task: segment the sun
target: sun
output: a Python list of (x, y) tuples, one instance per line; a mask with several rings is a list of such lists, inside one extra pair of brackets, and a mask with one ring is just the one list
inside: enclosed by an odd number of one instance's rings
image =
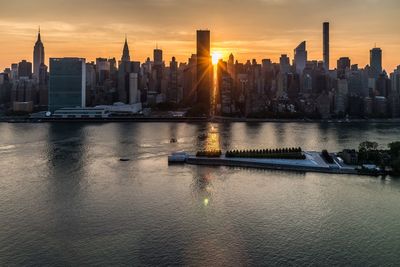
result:
[(223, 55), (222, 52), (218, 51), (214, 51), (213, 53), (212, 51), (212, 64), (214, 65), (218, 64), (218, 62), (221, 58), (222, 60)]

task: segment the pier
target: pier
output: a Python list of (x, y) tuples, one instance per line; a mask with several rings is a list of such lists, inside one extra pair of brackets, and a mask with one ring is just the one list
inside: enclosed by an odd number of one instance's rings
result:
[(334, 154), (332, 153), (333, 162), (331, 163), (326, 162), (320, 152), (308, 151), (303, 153), (304, 159), (253, 158), (238, 158), (226, 157), (226, 155), (222, 155), (218, 157), (201, 157), (184, 152), (179, 152), (171, 154), (168, 158), (169, 164), (187, 164), (196, 165), (219, 166), (241, 167), (250, 168), (256, 168), (287, 171), (306, 172), (341, 174), (360, 175), (377, 175), (384, 174), (377, 171), (379, 170), (374, 170), (370, 172), (360, 172), (360, 167), (351, 165), (344, 164), (342, 160)]

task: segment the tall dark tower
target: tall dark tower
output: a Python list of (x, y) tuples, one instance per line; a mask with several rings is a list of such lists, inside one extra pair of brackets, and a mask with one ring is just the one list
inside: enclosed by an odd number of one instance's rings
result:
[(128, 44), (127, 39), (127, 37), (125, 37), (125, 41), (124, 45), (123, 52), (121, 60), (123, 62), (129, 62), (130, 60), (130, 56)]
[(203, 105), (207, 110), (205, 111), (209, 114), (211, 102), (212, 80), (212, 68), (210, 52), (210, 30), (198, 30), (197, 33), (197, 95), (197, 103)]
[(382, 73), (383, 69), (382, 64), (382, 51), (380, 48), (376, 48), (376, 47), (370, 50), (370, 66), (371, 66), (374, 78), (378, 78), (378, 76)]
[(45, 56), (44, 47), (42, 41), (41, 42), (40, 28), (39, 28), (37, 40), (34, 47), (33, 56), (33, 70), (34, 78), (37, 82), (39, 81), (40, 71), (40, 66), (45, 63)]
[(157, 48), (153, 50), (153, 56), (154, 64), (162, 64), (163, 60), (163, 51), (157, 47)]
[(323, 25), (323, 55), (324, 69), (328, 71), (330, 66), (329, 62), (330, 56), (329, 39), (330, 39), (329, 26), (329, 22), (324, 22)]

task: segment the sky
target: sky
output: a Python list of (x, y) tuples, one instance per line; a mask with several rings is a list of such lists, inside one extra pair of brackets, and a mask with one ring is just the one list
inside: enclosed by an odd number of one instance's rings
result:
[(127, 33), (132, 60), (143, 61), (148, 57), (152, 57), (152, 50), (158, 45), (164, 52), (164, 60), (168, 63), (174, 55), (178, 61), (186, 61), (196, 50), (196, 29), (211, 29), (212, 51), (221, 52), (226, 59), (231, 51), (239, 61), (256, 58), (259, 62), (265, 57), (277, 62), (281, 54), (288, 54), (292, 60), (294, 48), (302, 41), (307, 41), (309, 59), (322, 60), (322, 23), (328, 20), (331, 24), (331, 68), (336, 67), (336, 61), (339, 57), (348, 56), (352, 59), (352, 64), (358, 64), (362, 67), (369, 63), (369, 50), (375, 46), (383, 48), (383, 66), (390, 73), (400, 62), (400, 0), (139, 0), (0, 0), (0, 70), (24, 59), (32, 61), (33, 47), (40, 24), (47, 62), (49, 57), (83, 57), (92, 62), (97, 57), (112, 57), (121, 58), (124, 39)]

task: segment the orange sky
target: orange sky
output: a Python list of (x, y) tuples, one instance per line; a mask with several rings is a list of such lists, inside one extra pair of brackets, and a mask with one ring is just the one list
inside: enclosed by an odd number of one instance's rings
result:
[(322, 21), (331, 21), (331, 68), (336, 66), (336, 59), (342, 56), (350, 56), (353, 62), (365, 66), (369, 60), (369, 50), (376, 44), (383, 49), (383, 65), (390, 73), (400, 62), (400, 35), (399, 28), (400, 0), (218, 0), (112, 0), (18, 0), (10, 1), (0, 0), (0, 71), (14, 62), (24, 59), (32, 60), (32, 52), (39, 24), (42, 29), (42, 39), (45, 46), (46, 58), (69, 56), (85, 57), (90, 61), (98, 57), (115, 57), (120, 59), (125, 33), (128, 37), (132, 60), (144, 61), (147, 56), (151, 56), (156, 43), (164, 50), (164, 59), (167, 63), (173, 55), (180, 61), (186, 61), (195, 50), (195, 29), (210, 28), (212, 35), (212, 49), (221, 51), (226, 55), (231, 51), (238, 60), (270, 58), (276, 62), (281, 54), (286, 53), (293, 59), (293, 50), (301, 41), (306, 40), (310, 59), (322, 59)]

